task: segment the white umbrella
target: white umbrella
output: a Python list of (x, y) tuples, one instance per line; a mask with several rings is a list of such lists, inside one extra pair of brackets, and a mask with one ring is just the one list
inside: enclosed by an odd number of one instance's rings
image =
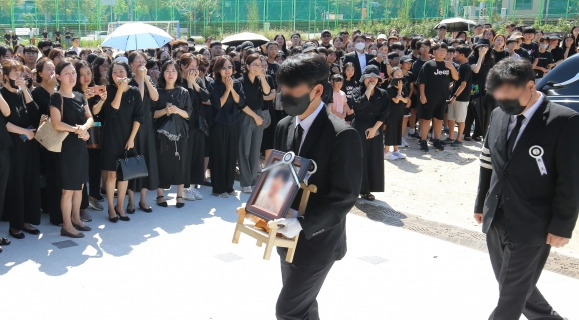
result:
[(254, 33), (248, 32), (243, 32), (230, 36), (229, 36), (222, 40), (221, 43), (231, 46), (236, 46), (241, 44), (246, 41), (251, 41), (255, 46), (259, 46), (268, 42), (269, 42), (269, 39), (262, 35)]
[(140, 23), (128, 23), (122, 25), (105, 38), (105, 39), (101, 45), (103, 47), (110, 47), (125, 51), (142, 49), (159, 48), (165, 44), (173, 40), (173, 37), (169, 34), (161, 29), (148, 24)]
[(439, 22), (440, 23), (435, 26), (435, 29), (438, 29), (439, 25), (442, 24), (446, 24), (447, 26), (447, 31), (449, 32), (460, 31), (465, 31), (470, 30), (471, 26), (473, 26), (477, 25), (477, 23), (471, 20), (469, 20), (461, 18), (448, 18), (450, 19), (445, 19)]

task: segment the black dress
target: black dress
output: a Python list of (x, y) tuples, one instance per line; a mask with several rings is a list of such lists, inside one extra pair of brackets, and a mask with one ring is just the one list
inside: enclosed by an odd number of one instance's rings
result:
[[(159, 187), (166, 189), (173, 185), (189, 184), (190, 163), (189, 140), (189, 121), (176, 114), (171, 115), (165, 115), (156, 119), (157, 151), (157, 158), (159, 169)], [(159, 98), (154, 106), (154, 110), (161, 110), (165, 108), (168, 102), (180, 109), (185, 110), (190, 117), (192, 113), (193, 109), (189, 92), (186, 88), (177, 87), (171, 90), (159, 89)]]
[[(9, 219), (11, 228), (22, 230), (24, 227), (24, 223), (28, 223), (38, 225), (40, 222), (40, 205), (41, 201), (40, 192), (40, 169), (39, 160), (40, 146), (35, 139), (23, 141), (20, 134), (9, 133), (11, 141), (10, 152), (10, 171), (6, 193), (6, 199), (10, 200), (5, 202), (4, 213)], [(22, 128), (37, 128), (40, 120), (40, 114), (38, 107), (34, 101), (26, 104), (22, 92), (16, 93), (10, 92), (5, 88), (1, 88), (0, 92), (10, 107), (11, 114), (4, 120)]]
[[(88, 156), (87, 143), (81, 139), (74, 133), (70, 133), (63, 142), (60, 155), (61, 181), (61, 188), (64, 190), (82, 190), (84, 185), (88, 180), (88, 169), (89, 160)], [(61, 121), (72, 126), (84, 124), (87, 120), (85, 114), (85, 107), (88, 103), (84, 96), (78, 92), (73, 92), (74, 98), (64, 97), (64, 102), (60, 93), (53, 94), (50, 101), (50, 107), (61, 111), (61, 103), (62, 105)]]
[[(145, 86), (144, 93), (144, 97), (142, 101), (142, 110), (143, 116), (141, 125), (135, 139), (135, 148), (138, 154), (143, 155), (147, 165), (148, 173), (147, 177), (131, 180), (128, 187), (131, 191), (139, 192), (143, 189), (154, 190), (159, 187), (159, 177), (155, 139), (155, 132), (153, 124), (153, 117), (152, 104), (154, 103), (151, 99), (146, 85), (142, 84)], [(139, 86), (134, 79), (130, 81), (130, 85), (135, 87)], [(147, 76), (146, 81), (150, 81), (153, 85), (151, 78)]]
[[(392, 98), (396, 97), (398, 93), (398, 89), (390, 84), (387, 89), (387, 93), (389, 97), (389, 102), (388, 115), (386, 123), (386, 128), (384, 138), (384, 146), (396, 146), (401, 145), (402, 141), (402, 123), (404, 116), (406, 108), (406, 103), (401, 102), (397, 103), (392, 102)], [(403, 97), (407, 96), (407, 93), (404, 88), (402, 92)]]
[(388, 115), (389, 98), (385, 90), (376, 87), (374, 92), (369, 101), (365, 94), (366, 88), (362, 85), (354, 90), (352, 93), (351, 105), (356, 115), (351, 125), (359, 132), (362, 143), (363, 155), (363, 172), (361, 189), (360, 194), (366, 194), (373, 192), (384, 192), (384, 165), (383, 154), (382, 129), (380, 128), (374, 138), (370, 139), (366, 139), (366, 130), (374, 126), (377, 121), (385, 122)]
[(139, 89), (131, 86), (127, 91), (123, 93), (119, 109), (115, 109), (110, 105), (117, 92), (117, 87), (114, 85), (107, 85), (107, 99), (104, 104), (101, 112), (104, 112), (105, 122), (103, 128), (103, 134), (101, 154), (101, 159), (102, 169), (108, 171), (116, 171), (118, 159), (125, 154), (125, 146), (130, 136), (134, 122), (142, 123), (143, 117), (142, 101)]

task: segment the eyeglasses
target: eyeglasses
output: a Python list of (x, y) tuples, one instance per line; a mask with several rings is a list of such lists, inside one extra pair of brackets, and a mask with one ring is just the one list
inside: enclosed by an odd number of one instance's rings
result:
[(227, 65), (229, 66), (224, 66), (223, 69), (226, 70), (233, 69), (233, 66), (231, 65)]

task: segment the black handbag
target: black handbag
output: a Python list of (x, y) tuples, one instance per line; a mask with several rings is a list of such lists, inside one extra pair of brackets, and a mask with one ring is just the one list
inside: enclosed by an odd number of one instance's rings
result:
[(148, 176), (148, 171), (145, 159), (142, 155), (138, 155), (136, 150), (137, 149), (133, 148), (133, 156), (128, 156), (129, 151), (127, 149), (124, 154), (124, 158), (119, 158), (117, 164), (117, 180), (122, 181), (132, 180), (134, 179), (146, 177)]

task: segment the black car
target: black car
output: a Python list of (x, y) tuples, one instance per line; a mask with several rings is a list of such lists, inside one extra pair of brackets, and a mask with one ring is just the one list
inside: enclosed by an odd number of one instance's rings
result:
[(575, 54), (557, 66), (543, 78), (539, 79), (537, 85), (537, 89), (544, 93), (552, 102), (566, 106), (579, 112), (579, 54)]

